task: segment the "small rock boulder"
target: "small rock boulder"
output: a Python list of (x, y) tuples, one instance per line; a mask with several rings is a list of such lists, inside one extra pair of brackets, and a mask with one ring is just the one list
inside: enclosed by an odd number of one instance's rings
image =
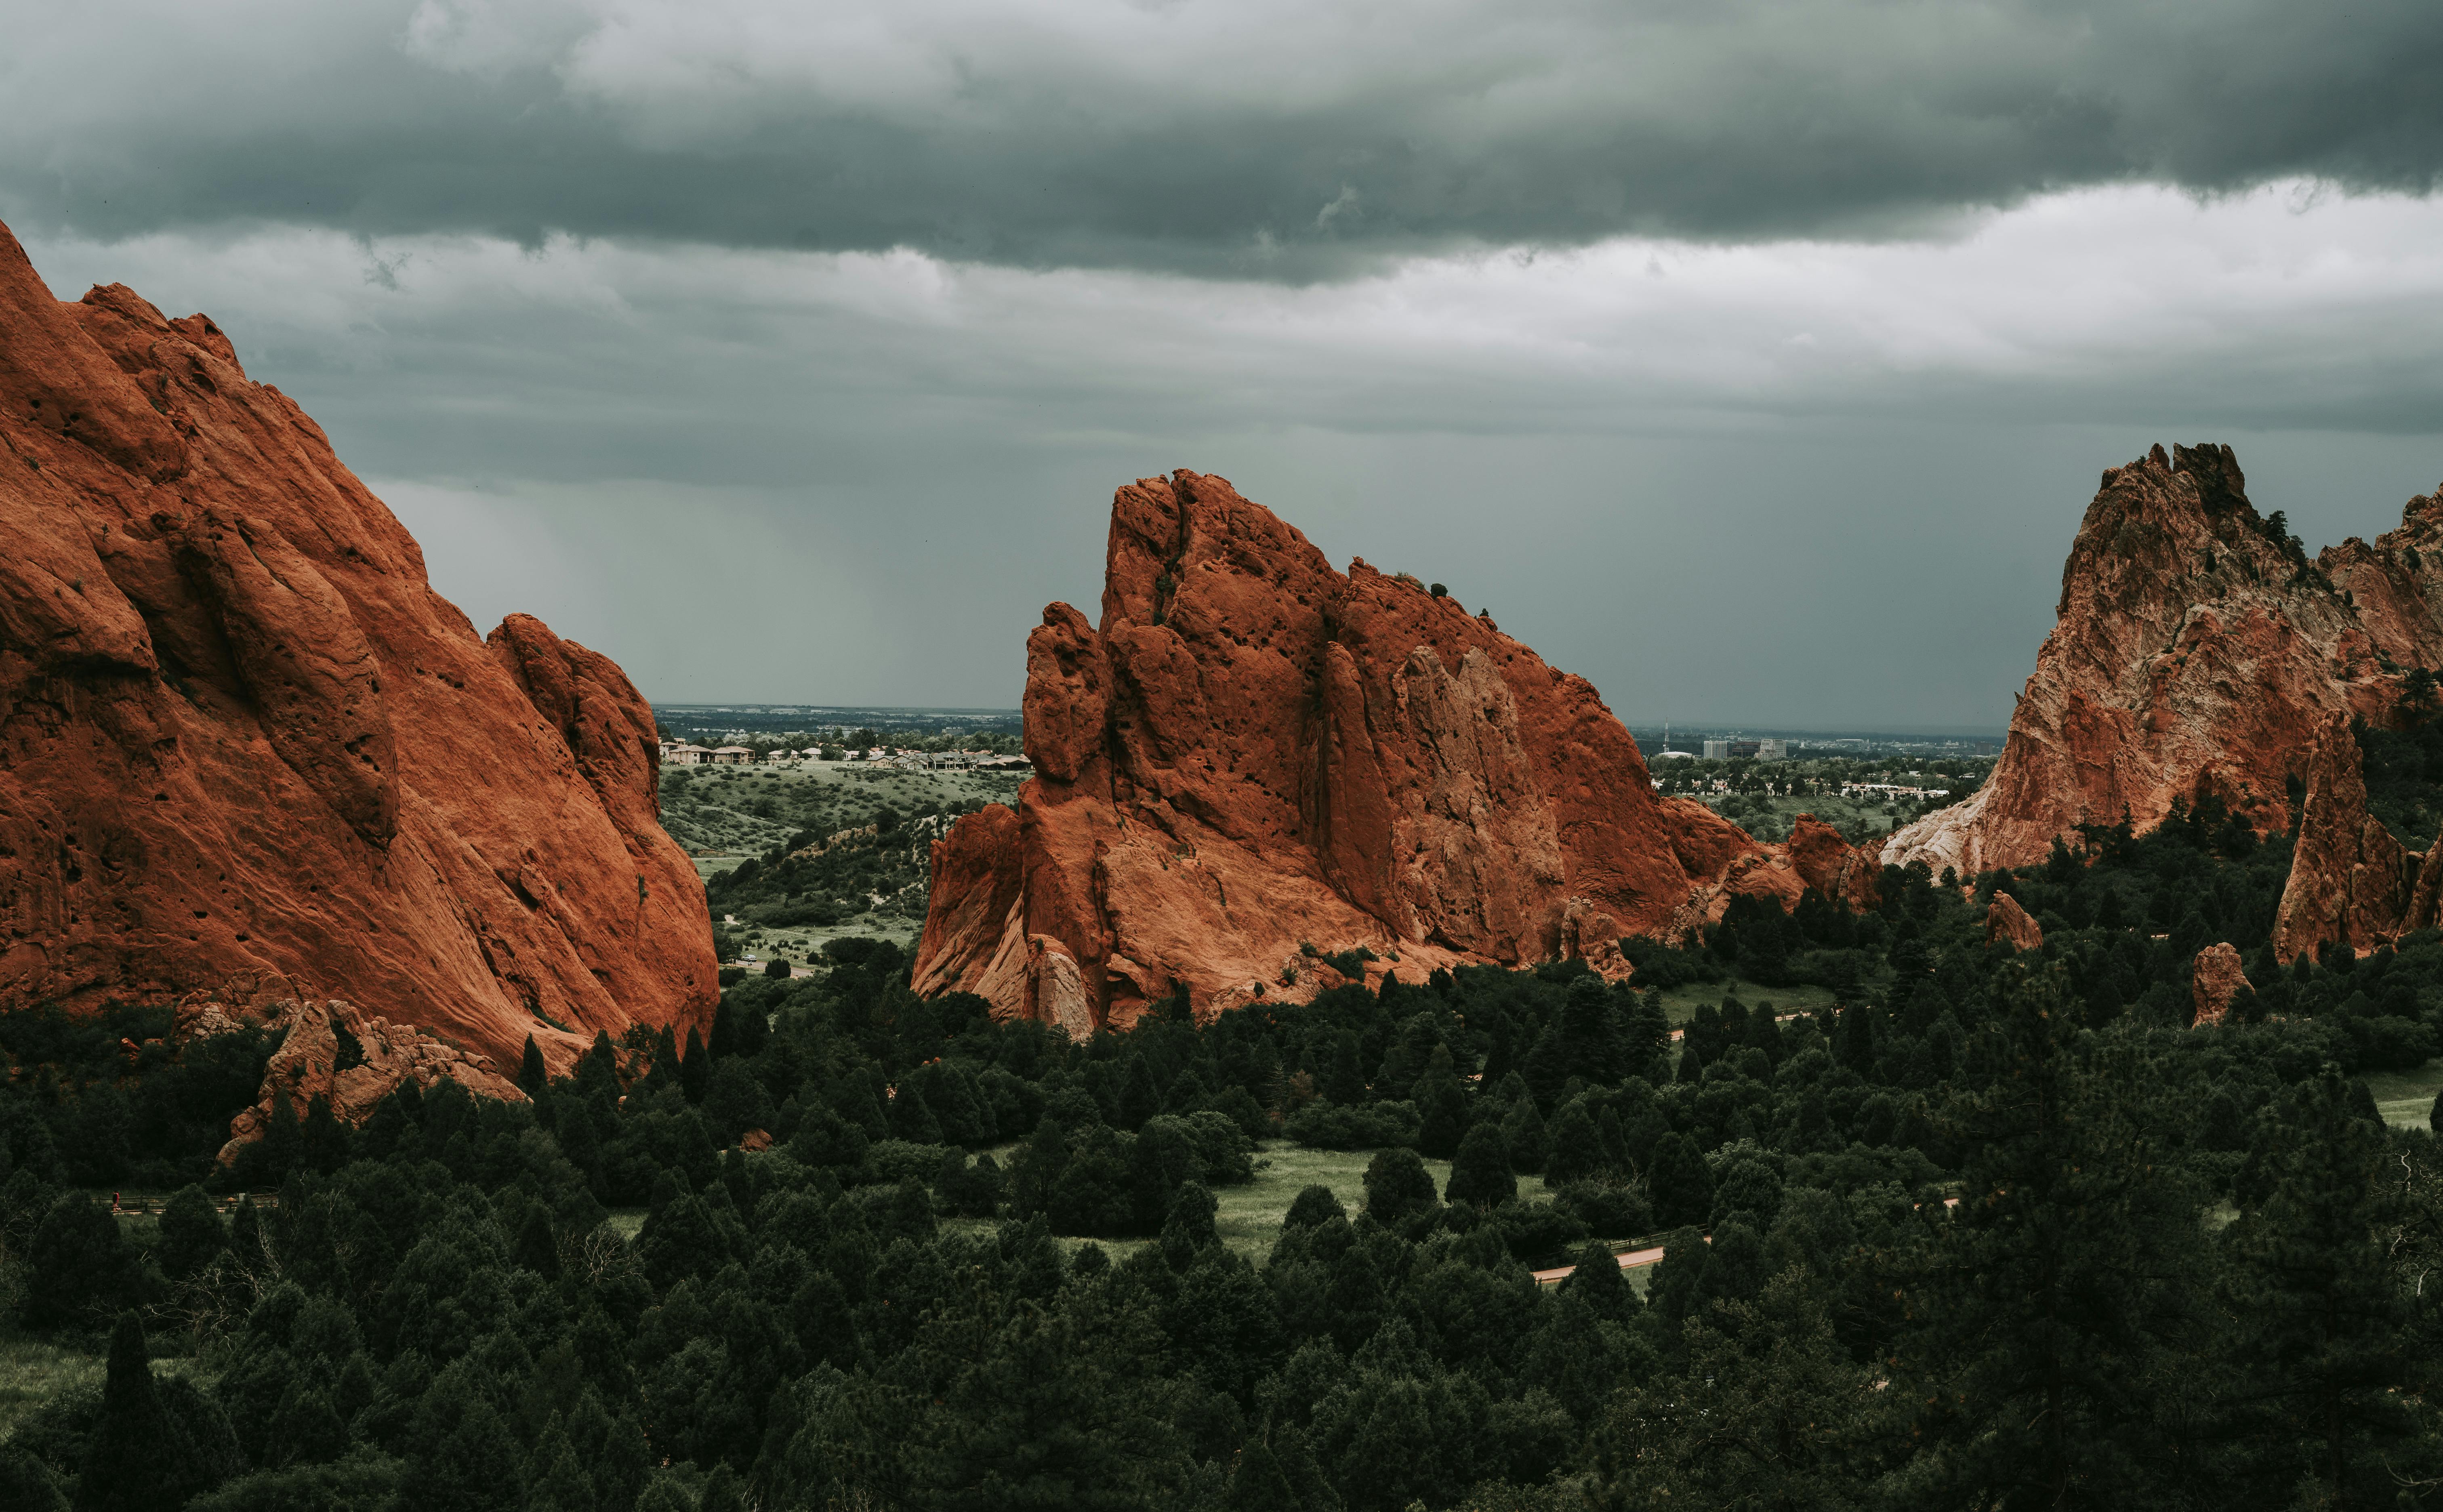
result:
[(2043, 932), (2037, 922), (2008, 894), (1995, 894), (1989, 909), (1987, 920), (1987, 944), (2007, 944), (2014, 950), (2032, 951), (2042, 950)]

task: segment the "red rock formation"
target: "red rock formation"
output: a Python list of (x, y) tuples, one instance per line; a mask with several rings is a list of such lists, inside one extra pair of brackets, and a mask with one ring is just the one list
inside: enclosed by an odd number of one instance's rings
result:
[(2232, 945), (2224, 941), (2200, 950), (2193, 965), (2193, 998), (2195, 1027), (2221, 1023), (2237, 995), (2251, 986), (2243, 970), (2240, 954)]
[[(2402, 532), (2315, 565), (2270, 532), (2245, 497), (2243, 477), (2228, 447), (2161, 450), (2104, 475), (2066, 563), (2057, 620), (2017, 706), (2005, 752), (1987, 784), (1967, 801), (1903, 828), (1883, 847), (1883, 861), (1971, 873), (2043, 861), (2054, 839), (2084, 823), (2117, 823), (2125, 812), (2141, 832), (2160, 821), (2176, 800), (2215, 794), (2265, 832), (2287, 827), (2287, 778), (2301, 771), (2316, 731), (2334, 714), (2387, 715), (2398, 687), (2386, 662), (2414, 664), (2443, 637), (2442, 597), (2417, 597), (2443, 562), (2409, 545), (2435, 528), (2434, 500), (2414, 501)], [(2324, 574), (2345, 572), (2374, 588), (2377, 562), (2404, 575), (2384, 579), (2385, 607), (2353, 606)]]
[(651, 710), (615, 665), (519, 616), (486, 640), (429, 586), (416, 543), (338, 460), (322, 432), (277, 389), (248, 381), (227, 337), (202, 315), (173, 322), (123, 286), (96, 288), (78, 304), (54, 302), (7, 230), (0, 230), (0, 1007), (167, 998), (266, 972), (292, 978), (302, 999), (344, 995), (393, 1024), (417, 1026), (512, 1068), (529, 1032), (563, 1068), (598, 1029), (707, 1023), (717, 989), (708, 924), (691, 863), (659, 830)]
[(1988, 944), (2007, 944), (2014, 950), (2031, 951), (2042, 950), (2044, 936), (2041, 927), (2009, 894), (1995, 894), (1989, 908), (1986, 929)]
[(2317, 563), (2346, 599), (2382, 655), (2402, 666), (2443, 667), (2443, 488), (2434, 493), (2412, 499), (2404, 507), (2401, 527), (2379, 536), (2371, 545), (2354, 536), (2320, 553)]
[(1363, 977), (1420, 979), (1435, 966), (1581, 956), (1610, 976), (1626, 974), (1619, 935), (1683, 932), (1745, 890), (1794, 902), (1808, 884), (1871, 899), (1875, 871), (1821, 826), (1809, 826), (1790, 852), (1761, 845), (1699, 803), (1657, 796), (1635, 743), (1583, 679), (1562, 673), (1455, 601), (1356, 562), (1344, 578), (1297, 532), (1216, 477), (1182, 472), (1117, 490), (1099, 630), (1070, 605), (1053, 604), (1029, 640), (1024, 720), (1035, 773), (1017, 807), (964, 818), (934, 849), (931, 907), (915, 969), (919, 992), (979, 991), (1001, 1010), (1070, 1025), (1127, 1024), (1146, 1004), (1184, 986), (1203, 1014), (1262, 998), (1300, 1001), (1345, 978), (1325, 957), (1365, 948)]
[[(390, 1093), (411, 1080), (424, 1091), (452, 1079), (479, 1094), (505, 1100), (524, 1101), (524, 1094), (478, 1057), (409, 1025), (395, 1024), (341, 1001), (286, 1000), (267, 1003), (234, 999), (227, 1004), (198, 993), (179, 1005), (174, 1037), (182, 1043), (255, 1023), (282, 1031), (281, 1045), (267, 1060), (259, 1102), (231, 1120), (230, 1136), (216, 1157), (223, 1166), (231, 1163), (244, 1147), (263, 1137), (283, 1100), (293, 1117), (304, 1117), (314, 1097), (323, 1097), (338, 1122), (360, 1126)], [(339, 1068), (339, 1029), (347, 1029), (361, 1052), (361, 1060), (344, 1069)]]
[(2319, 733), (2309, 756), (2305, 797), (2292, 866), (2275, 918), (2272, 942), (2278, 957), (2286, 963), (2332, 940), (2362, 951), (2397, 935), (2411, 899), (2413, 879), (2408, 853), (2367, 810), (2361, 752), (2345, 718), (2335, 714)]

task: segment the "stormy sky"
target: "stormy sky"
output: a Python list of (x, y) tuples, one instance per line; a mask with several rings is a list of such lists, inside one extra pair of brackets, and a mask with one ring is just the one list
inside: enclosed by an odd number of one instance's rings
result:
[(2384, 530), (2443, 468), (2443, 7), (2418, 3), (1674, 0), (1670, 3), (895, 0), (890, 4), (214, 0), (58, 7), (0, 1), (0, 209), (58, 294), (110, 281), (225, 324), (252, 375), (295, 395), (423, 542), (435, 583), (483, 625), (520, 608), (617, 657), (653, 698), (1009, 706), (1018, 698), (1024, 635), (1049, 599), (1095, 605), (1111, 489), (1177, 466), (1222, 473), (1345, 560), (1417, 573), (1600, 687), (1624, 718), (1800, 728), (2000, 727), (2050, 619), (2061, 560), (2101, 470), (2174, 440), (2232, 442), (2261, 508), (2284, 507), (2310, 544)]

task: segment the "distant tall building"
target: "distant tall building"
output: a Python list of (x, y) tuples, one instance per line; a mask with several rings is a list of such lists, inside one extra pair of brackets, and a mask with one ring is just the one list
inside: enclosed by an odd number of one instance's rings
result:
[(1717, 740), (1710, 739), (1703, 742), (1702, 749), (1704, 760), (1726, 760), (1731, 758), (1733, 743), (1728, 740)]
[(1787, 759), (1787, 743), (1780, 739), (1765, 739), (1758, 741), (1756, 754), (1759, 759), (1778, 761)]

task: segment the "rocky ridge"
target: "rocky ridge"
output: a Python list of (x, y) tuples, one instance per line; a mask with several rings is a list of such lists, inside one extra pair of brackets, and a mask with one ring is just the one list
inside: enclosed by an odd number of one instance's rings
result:
[[(2057, 836), (2077, 841), (2076, 826), (2130, 821), (2141, 832), (2161, 821), (2176, 802), (2215, 795), (2264, 833), (2290, 824), (2287, 780), (2302, 774), (2317, 734), (2333, 715), (2386, 718), (2397, 696), (2399, 668), (2416, 665), (2430, 642), (2443, 649), (2443, 596), (2427, 597), (2443, 565), (2406, 544), (2436, 529), (2434, 500), (2413, 501), (2404, 529), (2370, 547), (2354, 541), (2312, 562), (2249, 503), (2239, 466), (2228, 446), (2204, 445), (2151, 454), (2104, 473), (2065, 565), (2057, 622), (2019, 699), (2003, 756), (1977, 794), (1897, 832), (1882, 851), (1884, 863), (1973, 873), (2042, 862)], [(2345, 580), (2376, 584), (2392, 596), (2380, 612), (2355, 604)]]
[(1871, 902), (1878, 870), (1828, 827), (1806, 820), (1787, 847), (1761, 844), (1699, 803), (1655, 794), (1637, 746), (1586, 681), (1552, 669), (1484, 616), (1357, 560), (1341, 575), (1301, 534), (1217, 477), (1185, 471), (1123, 487), (1114, 494), (1100, 626), (1066, 603), (1051, 604), (1029, 639), (1024, 729), (1036, 773), (1017, 803), (965, 817), (933, 848), (931, 905), (914, 974), (919, 992), (977, 991), (1002, 1012), (1060, 1023), (1075, 1034), (1130, 1023), (1149, 1003), (1183, 986), (1202, 1016), (1261, 1000), (1298, 1002), (1342, 981), (1421, 980), (1437, 966), (1580, 957), (1609, 977), (1627, 976), (1621, 935), (1684, 933), (1748, 892), (1793, 904), (1807, 887)]
[(651, 710), (615, 664), (518, 616), (485, 637), (430, 586), (415, 541), (338, 459), (322, 431), (279, 390), (248, 379), (228, 335), (201, 314), (174, 321), (118, 285), (55, 302), (7, 230), (0, 228), (0, 1008), (173, 999), (231, 982), (279, 975), (311, 1002), (342, 993), (367, 1014), (449, 1038), (471, 1056), (512, 1067), (528, 1034), (564, 1069), (600, 1029), (707, 1023), (717, 992), (709, 927), (693, 866), (655, 823), (657, 754)]

